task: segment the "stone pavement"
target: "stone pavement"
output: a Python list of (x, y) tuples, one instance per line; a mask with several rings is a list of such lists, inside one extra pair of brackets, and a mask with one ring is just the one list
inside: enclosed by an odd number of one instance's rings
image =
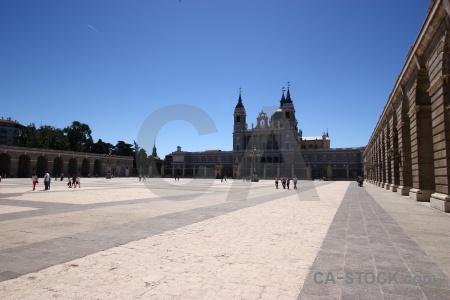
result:
[(299, 190), (276, 190), (272, 181), (251, 182), (210, 180), (149, 180), (141, 182), (134, 178), (82, 179), (82, 188), (68, 189), (64, 182), (53, 182), (50, 191), (32, 191), (29, 179), (5, 179), (0, 184), (0, 299), (303, 299), (450, 299), (450, 215), (369, 184), (360, 189), (355, 182), (300, 181)]

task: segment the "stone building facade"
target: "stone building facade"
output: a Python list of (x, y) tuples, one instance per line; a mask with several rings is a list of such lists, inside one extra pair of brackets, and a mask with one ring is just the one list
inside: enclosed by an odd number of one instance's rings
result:
[(133, 157), (120, 156), (55, 150), (32, 148), (9, 146), (0, 145), (0, 175), (8, 177), (30, 177), (35, 173), (42, 178), (46, 171), (55, 177), (64, 173), (66, 176), (70, 174), (79, 174), (84, 177), (93, 176), (105, 177), (109, 174), (119, 176), (126, 177), (131, 175), (133, 164)]
[(402, 195), (406, 195), (417, 201), (429, 201), (432, 207), (445, 211), (450, 213), (450, 192), (449, 188), (450, 160), (450, 79), (450, 0), (436, 0), (431, 2), (425, 21), (415, 41), (408, 54), (407, 58), (366, 148), (364, 154), (365, 169), (366, 179), (374, 184)]
[(295, 116), (295, 109), (288, 84), (287, 92), (282, 91), (279, 108), (269, 116), (263, 110), (259, 114), (254, 124), (248, 129), (246, 112), (240, 92), (233, 116), (233, 147), (232, 151), (211, 150), (196, 152), (182, 151), (180, 147), (165, 158), (165, 175), (169, 176), (192, 177), (212, 177), (219, 178), (224, 176), (236, 178), (248, 177), (271, 178), (284, 176), (289, 177), (296, 176), (301, 179), (310, 179), (327, 177), (331, 179), (348, 179), (363, 175), (362, 156), (364, 148), (330, 148), (330, 140), (328, 133), (315, 137), (304, 137), (302, 131), (298, 129), (298, 122)]
[(15, 120), (13, 120), (9, 117), (5, 119), (2, 117), (0, 121), (0, 145), (5, 145), (12, 146), (17, 144), (19, 136), (21, 131), (25, 126), (19, 123)]

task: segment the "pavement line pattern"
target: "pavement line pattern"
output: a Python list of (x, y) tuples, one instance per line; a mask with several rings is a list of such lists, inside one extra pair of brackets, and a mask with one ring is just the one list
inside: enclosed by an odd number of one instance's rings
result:
[[(45, 299), (58, 297), (66, 299), (95, 298), (214, 299), (236, 298), (249, 299), (295, 299), (298, 294), (349, 184), (348, 182), (315, 183), (298, 191), (275, 191), (271, 184), (250, 192), (247, 201), (227, 201), (200, 206), (184, 201), (165, 201), (149, 203), (155, 205), (184, 205), (185, 210), (132, 221), (20, 246), (0, 250), (0, 270), (4, 270), (4, 281), (0, 283), (0, 298), (13, 299)], [(211, 202), (217, 194), (203, 195)], [(35, 271), (30, 272), (29, 264), (34, 265)]]
[[(408, 234), (403, 229), (377, 202), (364, 188), (359, 188), (356, 184), (352, 184), (348, 190), (338, 210), (300, 293), (297, 299), (450, 299), (450, 283), (448, 277)], [(397, 197), (397, 208), (402, 207), (404, 212), (408, 210), (404, 205), (413, 206), (421, 205), (400, 198), (400, 204)], [(416, 280), (414, 285), (412, 279)], [(434, 214), (438, 213), (430, 210)]]

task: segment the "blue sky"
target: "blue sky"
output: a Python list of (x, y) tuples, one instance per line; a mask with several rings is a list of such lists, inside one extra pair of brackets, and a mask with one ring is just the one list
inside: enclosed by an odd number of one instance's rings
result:
[[(159, 130), (156, 140), (159, 157), (174, 151), (178, 145), (189, 152), (213, 149), (232, 150), (233, 113), (241, 87), (249, 128), (263, 107), (278, 106), (283, 86), (289, 82), (298, 122), (304, 136), (318, 136), (328, 129), (332, 147), (354, 147), (366, 145), (405, 61), (408, 50), (413, 44), (425, 19), (430, 0), (276, 0), (222, 0), (68, 1), (41, 1), (1, 0), (0, 8), (0, 117), (10, 117), (25, 125), (32, 123), (64, 128), (76, 120), (90, 125), (94, 142), (99, 139), (114, 144), (119, 140), (131, 143), (136, 140), (141, 126), (150, 115), (169, 105), (190, 105), (201, 109), (214, 120), (217, 131), (200, 136), (193, 125), (185, 121), (170, 121)], [(147, 148), (153, 146), (153, 141), (148, 141)]]

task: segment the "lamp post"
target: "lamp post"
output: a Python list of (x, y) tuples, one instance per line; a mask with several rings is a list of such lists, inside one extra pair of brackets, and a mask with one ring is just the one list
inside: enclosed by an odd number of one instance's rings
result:
[(260, 180), (257, 177), (256, 170), (256, 166), (255, 159), (261, 155), (260, 151), (256, 149), (256, 147), (255, 145), (253, 149), (250, 153), (251, 157), (252, 157), (253, 171), (252, 177), (251, 180), (253, 182), (257, 182)]

